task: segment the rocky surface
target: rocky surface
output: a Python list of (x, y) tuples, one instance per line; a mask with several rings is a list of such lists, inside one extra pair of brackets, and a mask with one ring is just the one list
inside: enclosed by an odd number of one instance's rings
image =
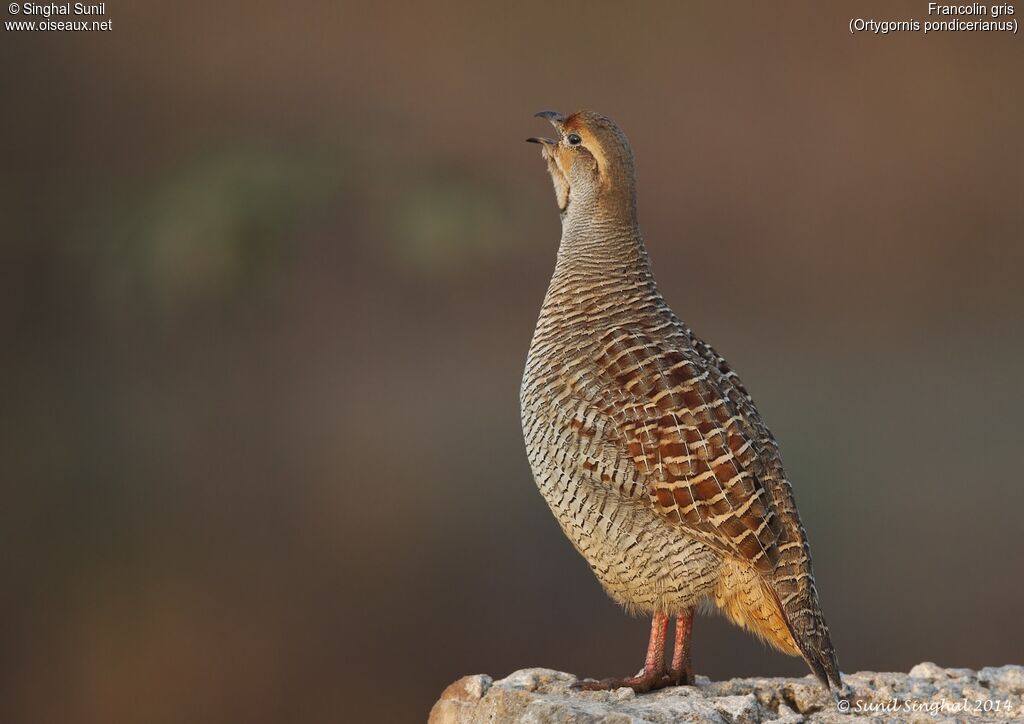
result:
[(762, 722), (848, 722), (854, 717), (861, 721), (886, 722), (925, 722), (1024, 721), (1024, 666), (987, 667), (980, 670), (942, 668), (932, 663), (921, 663), (907, 674), (863, 672), (843, 676), (850, 695), (841, 701), (827, 693), (813, 678), (753, 678), (714, 682), (698, 675), (696, 686), (677, 687), (638, 696), (630, 688), (607, 692), (583, 692), (569, 688), (577, 679), (574, 675), (546, 669), (524, 669), (496, 682), (486, 675), (467, 676), (448, 686), (430, 712), (430, 724), (461, 724), (473, 722), (570, 722), (574, 724), (662, 722), (725, 722), (743, 724)]

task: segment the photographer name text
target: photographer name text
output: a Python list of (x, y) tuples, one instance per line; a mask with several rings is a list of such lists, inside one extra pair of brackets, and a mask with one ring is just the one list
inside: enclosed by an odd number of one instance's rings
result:
[(74, 32), (89, 31), (112, 31), (112, 20), (104, 17), (107, 13), (107, 2), (91, 4), (83, 3), (9, 3), (7, 10), (12, 19), (4, 22), (5, 31), (70, 31)]
[(106, 3), (92, 4), (76, 3), (52, 4), (22, 3), (14, 3), (9, 6), (11, 14), (18, 14), (36, 16), (47, 18), (54, 16), (70, 16), (97, 15), (101, 16), (106, 14)]

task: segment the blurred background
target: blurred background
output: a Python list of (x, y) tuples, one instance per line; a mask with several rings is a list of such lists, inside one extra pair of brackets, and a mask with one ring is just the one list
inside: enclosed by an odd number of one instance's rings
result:
[[(463, 674), (546, 666), (599, 677), (639, 668), (649, 626), (613, 606), (559, 530), (532, 482), (521, 439), (517, 388), (561, 230), (552, 190), (537, 149), (522, 140), (546, 130), (536, 110), (594, 108), (616, 119), (631, 137), (638, 160), (641, 220), (661, 287), (678, 313), (737, 367), (780, 442), (814, 552), (819, 587), (843, 670), (905, 670), (922, 660), (967, 667), (1023, 662), (1020, 436), (1024, 229), (1024, 41), (1009, 34), (848, 35), (849, 18), (925, 19), (925, 2), (651, 3), (525, 3), (499, 8), (476, 3), (378, 4), (306, 3), (107, 2), (111, 33), (3, 33), (0, 171), (0, 536), (0, 720), (24, 722), (302, 722), (423, 720), (444, 686)], [(776, 654), (716, 617), (696, 623), (694, 667), (706, 676), (805, 675), (804, 663)]]

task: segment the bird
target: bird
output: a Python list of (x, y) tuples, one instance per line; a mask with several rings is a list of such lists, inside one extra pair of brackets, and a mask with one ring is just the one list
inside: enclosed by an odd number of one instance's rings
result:
[[(632, 677), (578, 680), (578, 688), (597, 690), (628, 687), (639, 693), (694, 682), (689, 646), (695, 612), (717, 612), (784, 653), (802, 657), (818, 680), (833, 693), (842, 689), (839, 666), (814, 581), (809, 545), (777, 445), (746, 388), (727, 361), (677, 317), (657, 287), (638, 223), (635, 164), (628, 138), (612, 120), (588, 109), (565, 115), (551, 110), (535, 114), (552, 124), (557, 136), (526, 139), (539, 145), (553, 184), (561, 221), (561, 235), (555, 265), (530, 345), (520, 391), (521, 426), (534, 481), (564, 532), (611, 598), (631, 613), (651, 616), (651, 630), (643, 668)], [(668, 629), (673, 618), (676, 624), (670, 662), (666, 662)]]

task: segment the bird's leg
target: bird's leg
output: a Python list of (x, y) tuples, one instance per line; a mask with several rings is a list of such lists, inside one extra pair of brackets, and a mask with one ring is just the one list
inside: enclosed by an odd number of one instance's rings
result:
[(674, 685), (692, 685), (694, 681), (690, 658), (690, 643), (694, 609), (691, 607), (676, 616), (676, 622), (673, 654), (669, 677)]
[(669, 676), (666, 670), (665, 653), (665, 646), (669, 622), (669, 615), (662, 613), (655, 613), (652, 619), (651, 632), (644, 667), (637, 675), (626, 678), (615, 678), (599, 681), (587, 680), (576, 683), (573, 687), (585, 690), (608, 690), (623, 687), (629, 687), (640, 693), (662, 688), (670, 684)]

